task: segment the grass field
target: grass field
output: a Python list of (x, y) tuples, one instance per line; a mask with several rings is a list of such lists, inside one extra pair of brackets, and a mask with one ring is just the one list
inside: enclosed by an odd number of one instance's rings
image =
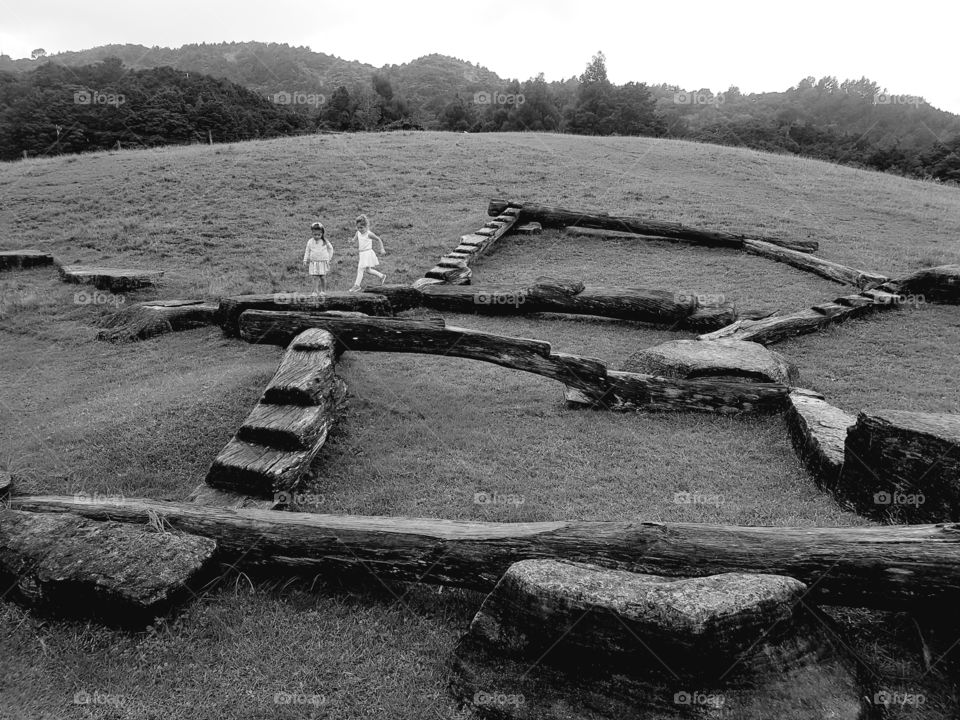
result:
[[(167, 272), (162, 288), (128, 297), (215, 297), (227, 293), (308, 288), (299, 264), (311, 220), (321, 217), (338, 252), (330, 285), (345, 290), (352, 282), (357, 252), (348, 246), (354, 215), (366, 211), (387, 246), (386, 270), (396, 283), (415, 280), (463, 234), (483, 224), (487, 199), (501, 197), (820, 242), (822, 257), (895, 276), (926, 265), (960, 262), (960, 194), (956, 189), (806, 160), (705, 145), (637, 138), (411, 133), (331, 136), (57, 158), (0, 166), (0, 249), (31, 247), (52, 251), (61, 261), (157, 267)], [(820, 493), (790, 447), (782, 419), (736, 419), (694, 415), (634, 415), (566, 410), (560, 385), (543, 378), (461, 359), (369, 353), (344, 356), (339, 370), (351, 389), (350, 407), (315, 466), (312, 511), (505, 520), (576, 519), (652, 519), (780, 525), (865, 524)], [(281, 588), (234, 577), (150, 633), (131, 635), (76, 623), (43, 622), (10, 605), (0, 605), (0, 717), (166, 717), (459, 717), (445, 689), (446, 660), (481, 599), (468, 593), (382, 585)], [(203, 477), (210, 462), (245, 417), (275, 369), (281, 350), (229, 340), (209, 327), (119, 347), (95, 342), (94, 321), (119, 303), (81, 304), (50, 268), (0, 275), (0, 465), (13, 471), (20, 491), (183, 498)], [(664, 242), (583, 240), (549, 232), (539, 237), (508, 239), (474, 268), (477, 282), (526, 281), (544, 273), (599, 285), (649, 287), (724, 295), (745, 309), (796, 309), (850, 292), (842, 286), (751, 255)], [(960, 317), (954, 308), (919, 304), (777, 345), (800, 368), (803, 381), (846, 410), (885, 407), (960, 413), (956, 350), (960, 343)], [(598, 357), (616, 367), (644, 347), (688, 335), (626, 322), (578, 319), (449, 316), (448, 324), (549, 340), (557, 350)], [(928, 694), (924, 717), (951, 717), (952, 691), (940, 668), (926, 672), (908, 618), (849, 615), (858, 650), (888, 685), (905, 679)], [(712, 505), (675, 505), (672, 495), (683, 490), (722, 497)], [(475, 492), (522, 495), (522, 504), (477, 505)], [(277, 705), (273, 696), (282, 692), (316, 696), (314, 703)], [(74, 706), (78, 690), (118, 700)]]

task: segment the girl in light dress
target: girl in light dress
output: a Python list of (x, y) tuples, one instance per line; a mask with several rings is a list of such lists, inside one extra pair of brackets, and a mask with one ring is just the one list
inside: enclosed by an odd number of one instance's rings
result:
[(384, 283), (386, 275), (375, 269), (379, 264), (378, 258), (373, 249), (373, 242), (376, 241), (379, 245), (380, 253), (385, 255), (385, 249), (382, 240), (370, 230), (368, 217), (363, 213), (356, 218), (357, 231), (355, 237), (357, 239), (359, 252), (357, 277), (354, 284), (348, 291), (353, 292), (359, 292), (365, 272), (369, 272), (380, 279), (380, 285)]
[(303, 262), (308, 268), (308, 272), (314, 279), (313, 295), (325, 299), (325, 276), (329, 272), (334, 250), (332, 245), (325, 237), (325, 230), (321, 222), (314, 222), (311, 226), (312, 236), (307, 242)]

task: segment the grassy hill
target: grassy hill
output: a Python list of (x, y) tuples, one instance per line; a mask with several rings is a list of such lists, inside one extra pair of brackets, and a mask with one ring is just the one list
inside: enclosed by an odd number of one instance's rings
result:
[[(483, 224), (487, 199), (502, 197), (820, 242), (822, 257), (895, 276), (926, 265), (960, 262), (960, 193), (953, 188), (792, 157), (668, 140), (524, 134), (393, 133), (325, 136), (53, 158), (0, 165), (0, 249), (31, 247), (52, 251), (61, 261), (150, 266), (167, 271), (165, 286), (127, 300), (308, 288), (299, 263), (312, 220), (321, 218), (339, 255), (329, 284), (346, 290), (355, 272), (356, 249), (349, 246), (353, 217), (365, 211), (388, 248), (384, 264), (392, 282), (412, 282), (463, 234)], [(340, 369), (351, 390), (349, 410), (319, 459), (313, 486), (317, 511), (499, 520), (641, 519), (782, 525), (865, 524), (819, 492), (791, 448), (782, 420), (604, 413), (565, 409), (560, 385), (546, 379), (462, 359), (368, 353), (344, 356)], [(286, 588), (233, 576), (172, 620), (136, 637), (75, 623), (45, 622), (0, 604), (0, 622), (14, 629), (0, 640), (0, 676), (6, 677), (0, 716), (25, 707), (28, 717), (70, 717), (74, 692), (98, 690), (126, 699), (129, 717), (310, 716), (316, 706), (275, 706), (276, 692), (319, 694), (332, 717), (459, 717), (444, 688), (446, 658), (480, 600), (471, 594), (381, 584)], [(95, 342), (94, 321), (121, 300), (82, 306), (51, 269), (0, 275), (0, 465), (10, 468), (23, 491), (182, 498), (201, 480), (210, 462), (252, 407), (280, 357), (280, 350), (225, 339), (211, 327), (118, 347)], [(547, 274), (598, 283), (728, 295), (742, 308), (796, 309), (846, 293), (845, 287), (742, 253), (654, 241), (592, 241), (547, 234), (508, 240), (474, 268), (476, 282), (510, 282)], [(960, 389), (954, 379), (960, 328), (956, 307), (917, 305), (782, 343), (776, 347), (799, 365), (803, 383), (850, 412), (867, 406), (960, 413)], [(617, 365), (644, 348), (685, 334), (625, 322), (573, 319), (450, 316), (451, 324), (549, 340), (557, 350), (595, 356)], [(938, 672), (925, 674), (909, 618), (839, 616), (856, 628), (855, 649), (884, 678), (908, 676), (926, 695), (925, 717), (951, 717), (951, 696)], [(724, 497), (716, 506), (675, 505), (672, 494), (683, 490)], [(524, 495), (520, 505), (475, 505), (478, 491)]]

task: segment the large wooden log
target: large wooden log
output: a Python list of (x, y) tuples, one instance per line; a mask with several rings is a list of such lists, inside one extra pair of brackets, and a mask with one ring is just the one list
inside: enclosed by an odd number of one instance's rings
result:
[(839, 283), (854, 285), (862, 290), (871, 289), (889, 280), (886, 276), (852, 268), (817, 257), (806, 252), (800, 252), (760, 240), (746, 238), (744, 242), (744, 248), (747, 252), (788, 264), (799, 269), (811, 272)]
[(922, 269), (895, 282), (899, 292), (922, 297), (925, 301), (952, 304), (960, 304), (960, 265), (953, 264)]
[(250, 509), (232, 510), (144, 499), (130, 499), (117, 503), (87, 502), (66, 496), (12, 496), (11, 508), (40, 512), (72, 512), (91, 519), (144, 523), (154, 516), (182, 531), (215, 539), (221, 552), (246, 562), (269, 561), (307, 569), (325, 566), (366, 568), (382, 577), (491, 590), (508, 567), (519, 560), (542, 558), (566, 559), (637, 572), (674, 576), (700, 576), (731, 572), (747, 572), (790, 576), (809, 585), (811, 603), (891, 609), (960, 602), (960, 525), (883, 526), (840, 528), (756, 527), (650, 522), (577, 522), (493, 523), (390, 517), (329, 515)]
[(112, 315), (101, 325), (103, 329), (98, 332), (98, 339), (113, 342), (126, 342), (144, 339), (169, 332), (184, 330), (217, 323), (218, 304), (196, 300), (158, 300), (139, 303), (121, 309)]
[(224, 491), (236, 491), (263, 497), (295, 488), (323, 445), (346, 396), (346, 385), (334, 372), (334, 337), (321, 329), (307, 329), (293, 339), (266, 391), (235, 435), (214, 461), (206, 477), (206, 484)]
[(54, 257), (50, 254), (44, 252), (31, 250), (14, 250), (10, 251), (0, 251), (0, 271), (4, 270), (25, 269), (46, 265), (50, 265), (54, 263)]
[(95, 266), (71, 265), (69, 266), (59, 266), (58, 271), (62, 280), (69, 283), (92, 284), (98, 289), (103, 291), (119, 293), (156, 285), (163, 276), (163, 271), (140, 269), (103, 267)]
[(520, 222), (538, 222), (545, 227), (588, 227), (628, 232), (648, 236), (688, 241), (696, 244), (741, 249), (747, 237), (802, 252), (815, 252), (819, 247), (816, 241), (789, 241), (765, 236), (698, 229), (671, 222), (665, 222), (642, 218), (582, 212), (529, 203), (517, 203), (500, 200), (491, 200), (488, 206), (488, 215), (497, 215), (509, 208), (518, 208)]
[(883, 410), (874, 412), (861, 412), (846, 436), (844, 461), (836, 489), (837, 497), (866, 515), (904, 522), (933, 521), (950, 521), (960, 519), (960, 415), (941, 413), (920, 413), (895, 410)]
[(453, 327), (440, 327), (435, 323), (391, 318), (327, 317), (305, 313), (251, 310), (243, 313), (240, 322), (241, 336), (250, 342), (285, 345), (291, 337), (308, 328), (322, 328), (332, 333), (338, 344), (347, 350), (359, 351), (402, 352), (445, 355), (479, 360), (550, 377), (571, 386), (595, 390), (603, 384), (606, 373), (605, 366), (600, 361), (552, 352), (549, 343), (531, 339), (510, 337)]
[(281, 311), (320, 312), (338, 311), (357, 312), (373, 316), (391, 316), (395, 313), (386, 295), (366, 293), (332, 292), (327, 294), (324, 299), (305, 293), (290, 293), (267, 294), (226, 297), (220, 300), (217, 318), (226, 335), (239, 336), (239, 318), (244, 311), (253, 309)]
[[(217, 543), (210, 538), (156, 531), (145, 525), (93, 521), (70, 514), (38, 514), (0, 508), (0, 587), (13, 598), (46, 614), (95, 620), (116, 625), (142, 625), (187, 596), (191, 587), (204, 578), (211, 565)], [(73, 501), (83, 503), (83, 497)]]
[(768, 345), (793, 336), (815, 332), (829, 325), (846, 319), (863, 315), (874, 310), (898, 307), (902, 296), (879, 290), (869, 290), (857, 295), (840, 297), (833, 301), (785, 315), (777, 315), (757, 320), (741, 319), (724, 328), (710, 333), (698, 336), (698, 340), (707, 341), (726, 339), (750, 341)]

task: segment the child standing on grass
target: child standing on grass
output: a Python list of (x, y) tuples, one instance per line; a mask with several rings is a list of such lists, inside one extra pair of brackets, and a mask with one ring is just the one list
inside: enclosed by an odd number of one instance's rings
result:
[(358, 271), (354, 285), (348, 291), (355, 292), (360, 291), (364, 273), (368, 272), (380, 278), (380, 285), (384, 283), (386, 275), (374, 269), (380, 264), (378, 258), (372, 247), (374, 241), (378, 242), (381, 254), (385, 254), (385, 249), (382, 240), (370, 230), (368, 217), (364, 214), (360, 214), (356, 219), (357, 232), (355, 236), (357, 240), (359, 253), (358, 264)]
[(303, 262), (308, 268), (308, 272), (314, 279), (313, 297), (319, 294), (319, 298), (325, 298), (325, 276), (329, 272), (334, 250), (332, 245), (325, 237), (325, 230), (321, 222), (314, 222), (311, 226), (312, 236), (307, 242)]

